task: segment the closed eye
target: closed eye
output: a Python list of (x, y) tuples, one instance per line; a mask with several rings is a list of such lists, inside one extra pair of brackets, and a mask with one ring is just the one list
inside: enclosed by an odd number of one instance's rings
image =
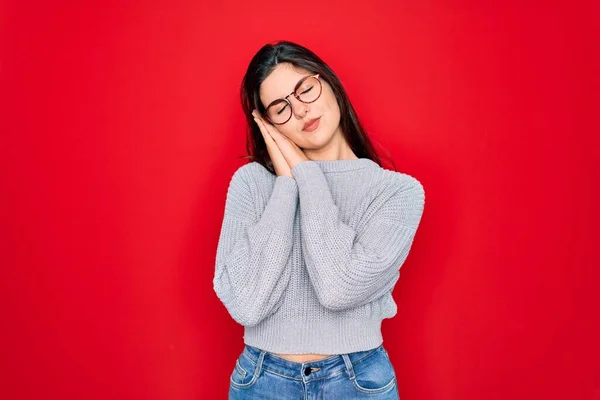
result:
[(288, 106), (287, 104), (277, 112), (278, 115), (282, 113)]

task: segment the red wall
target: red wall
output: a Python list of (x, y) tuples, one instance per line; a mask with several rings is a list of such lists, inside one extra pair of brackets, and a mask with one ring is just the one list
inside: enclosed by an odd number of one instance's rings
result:
[(399, 170), (419, 178), (428, 195), (422, 223), (394, 294), (400, 310), (396, 317), (384, 323), (385, 344), (397, 370), (402, 400), (457, 399), (600, 399), (598, 199), (599, 20), (599, 4), (500, 1), (491, 6), (465, 1), (397, 2), (374, 0), (361, 5), (278, 2), (136, 2), (1, 2), (0, 12), (0, 399), (225, 399), (232, 367), (243, 345), (243, 329), (232, 321), (212, 290), (214, 259), (228, 182), (244, 153), (244, 126), (238, 99), (239, 82), (251, 57), (264, 42), (285, 38), (305, 45), (324, 58), (340, 76), (369, 132), (391, 153)]

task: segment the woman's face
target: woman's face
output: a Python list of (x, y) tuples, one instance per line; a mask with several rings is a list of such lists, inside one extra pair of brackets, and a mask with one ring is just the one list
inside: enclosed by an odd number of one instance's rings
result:
[[(273, 125), (276, 129), (301, 148), (314, 150), (324, 147), (338, 134), (341, 138), (340, 119), (340, 111), (337, 101), (329, 84), (321, 78), (322, 92), (316, 101), (307, 104), (300, 101), (293, 95), (287, 97), (292, 106), (292, 116), (286, 123), (279, 125)], [(260, 100), (265, 108), (275, 100), (284, 98), (293, 92), (298, 82), (303, 78), (314, 74), (300, 67), (295, 66), (289, 63), (281, 63), (273, 70), (260, 86)], [(304, 130), (305, 123), (314, 119), (318, 119), (318, 127), (312, 131)]]

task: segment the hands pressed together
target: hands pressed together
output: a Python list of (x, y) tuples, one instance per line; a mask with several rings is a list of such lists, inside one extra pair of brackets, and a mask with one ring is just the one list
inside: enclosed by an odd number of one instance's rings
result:
[(309, 160), (301, 148), (299, 147), (284, 135), (277, 130), (274, 126), (263, 119), (255, 109), (252, 113), (255, 122), (257, 123), (265, 141), (269, 155), (273, 164), (275, 171), (278, 176), (285, 176), (292, 177), (291, 170), (298, 163)]

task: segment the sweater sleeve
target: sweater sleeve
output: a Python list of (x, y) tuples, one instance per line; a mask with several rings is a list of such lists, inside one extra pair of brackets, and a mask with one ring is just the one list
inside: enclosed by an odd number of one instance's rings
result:
[(368, 210), (373, 213), (358, 231), (341, 221), (338, 208), (334, 202), (329, 186), (321, 169), (315, 162), (304, 161), (295, 165), (292, 171), (299, 189), (300, 213), (303, 252), (310, 279), (320, 303), (325, 307), (332, 310), (343, 310), (357, 307), (371, 302), (392, 290), (399, 277), (399, 269), (407, 257), (423, 212), (425, 198), (424, 189), (418, 180), (403, 173), (392, 191), (374, 200)]
[(242, 168), (234, 174), (228, 188), (226, 199), (224, 216), (217, 248), (215, 271), (213, 282), (214, 290), (234, 320), (244, 326), (253, 326), (277, 310), (289, 281), (291, 271), (288, 262), (293, 242), (293, 224), (298, 200), (298, 190), (294, 179), (286, 176), (277, 176), (271, 195), (261, 215), (257, 211), (256, 199), (251, 195), (247, 174)]

